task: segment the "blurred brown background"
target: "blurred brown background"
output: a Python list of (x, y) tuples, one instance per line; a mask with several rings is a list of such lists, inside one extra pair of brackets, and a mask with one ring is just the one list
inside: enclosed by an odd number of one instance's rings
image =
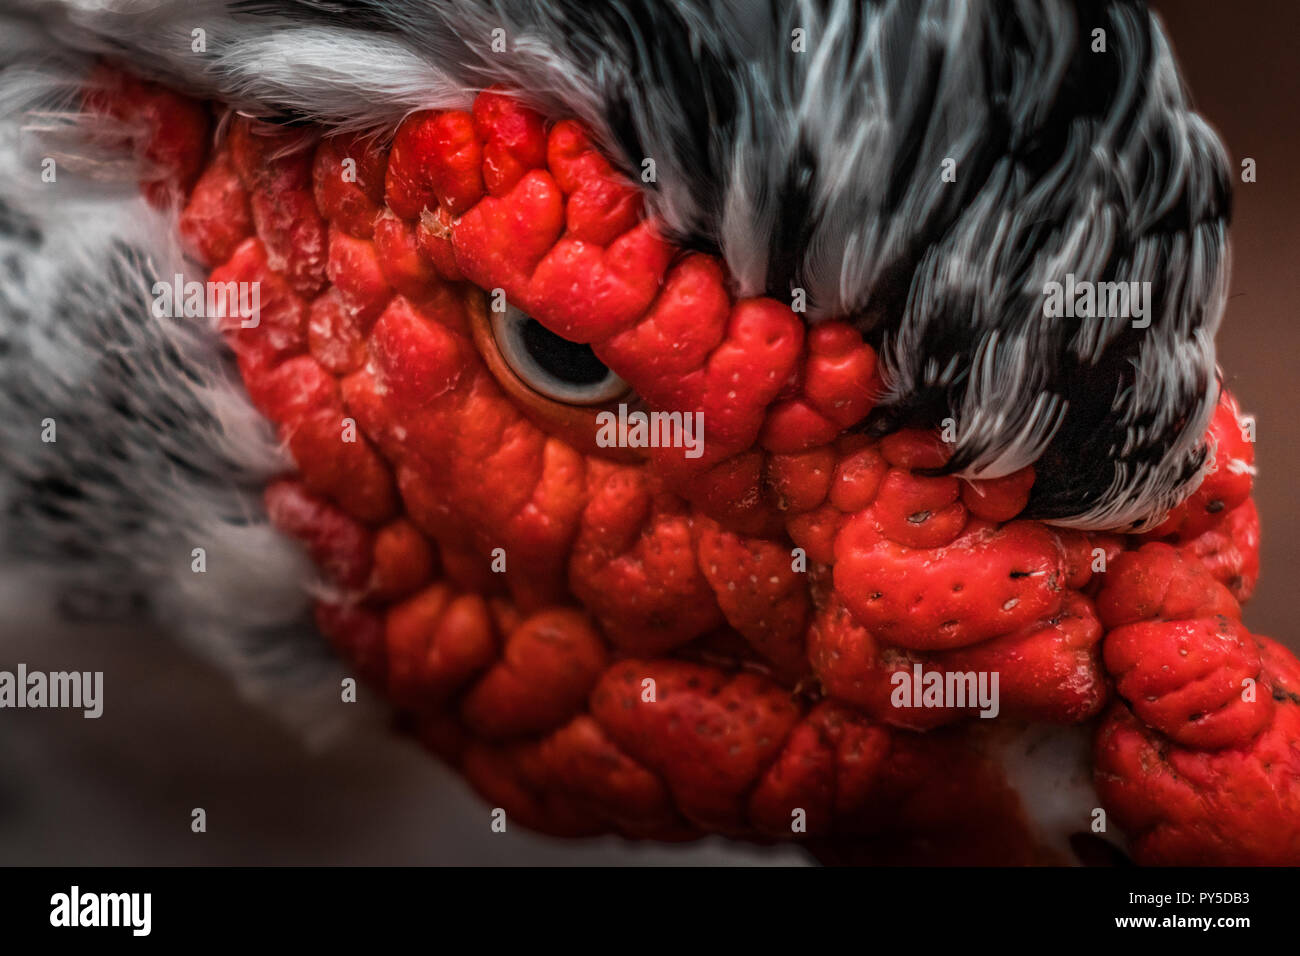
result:
[[(1278, 638), (1300, 651), (1296, 582), (1300, 564), (1300, 510), (1295, 501), (1300, 464), (1300, 305), (1300, 184), (1296, 164), (1300, 147), (1300, 73), (1293, 49), (1300, 36), (1300, 5), (1262, 0), (1219, 4), (1208, 0), (1167, 0), (1155, 4), (1165, 23), (1197, 107), (1220, 134), (1236, 172), (1233, 221), (1230, 233), (1233, 259), (1228, 304), (1219, 338), (1219, 358), (1226, 380), (1244, 409), (1257, 417), (1257, 496), (1262, 528), (1261, 578), (1258, 592), (1247, 609), (1246, 620), (1253, 631)], [(1257, 182), (1240, 182), (1240, 162), (1247, 157), (1257, 160)]]
[[(412, 745), (371, 724), (314, 754), (263, 711), (240, 700), (223, 677), (163, 637), (134, 630), (70, 627), (49, 635), (19, 576), (0, 573), (0, 607), (22, 611), (0, 619), (1, 667), (23, 660), (45, 669), (75, 668), (105, 671), (106, 718), (87, 721), (74, 712), (0, 712), (0, 864), (235, 863), (359, 864), (806, 863), (798, 850), (760, 851), (715, 840), (684, 847), (638, 846), (615, 840), (557, 842), (515, 830), (492, 835), (487, 811), (462, 783)], [(1281, 638), (1300, 650), (1300, 627), (1291, 607), (1300, 555), (1300, 511), (1292, 500), (1300, 456), (1296, 359), (1300, 356), (1300, 273), (1296, 265), (1300, 186), (1295, 167), (1300, 80), (1292, 48), (1300, 33), (1300, 6), (1265, 0), (1225, 4), (1204, 0), (1158, 2), (1199, 108), (1220, 131), (1236, 169), (1245, 156), (1257, 160), (1258, 182), (1237, 185), (1233, 230), (1234, 266), (1219, 354), (1229, 383), (1258, 422), (1258, 499), (1263, 519), (1263, 575), (1247, 617), (1252, 629)], [(207, 809), (208, 833), (190, 833), (190, 809)]]

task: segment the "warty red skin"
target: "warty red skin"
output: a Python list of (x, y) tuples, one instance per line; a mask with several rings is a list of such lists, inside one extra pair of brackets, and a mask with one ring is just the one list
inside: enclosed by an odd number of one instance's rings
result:
[[(304, 544), (329, 588), (315, 609), (320, 631), (409, 718), (420, 738), (514, 820), (549, 833), (682, 840), (713, 833), (763, 841), (796, 839), (885, 862), (1058, 863), (985, 741), (991, 730), (970, 709), (901, 710), (889, 704), (890, 676), (913, 668), (999, 672), (1002, 720), (1095, 726), (1095, 783), (1141, 863), (1300, 863), (1300, 667), (1281, 646), (1246, 631), (1239, 612), (1258, 575), (1258, 517), (1250, 500), (1253, 448), (1238, 429), (1239, 410), (1226, 392), (1210, 430), (1218, 458), (1200, 488), (1148, 536), (1086, 534), (1019, 519), (1035, 477), (1032, 467), (990, 482), (923, 475), (948, 457), (939, 435), (908, 430), (871, 441), (858, 430), (881, 392), (875, 353), (847, 321), (809, 327), (784, 302), (732, 295), (723, 262), (664, 241), (641, 201), (574, 121), (549, 122), (502, 91), (481, 92), (471, 110), (415, 113), (388, 136), (334, 136), (231, 117), (225, 137), (209, 141), (208, 107), (123, 76), (87, 98), (87, 108), (116, 117), (146, 116), (148, 138), (119, 144), (155, 161), (150, 200), (180, 203), (179, 228), (189, 253), (218, 281), (260, 281), (263, 313), (257, 329), (221, 324), (254, 404), (279, 430), (297, 466), (265, 493), (270, 520)], [(705, 413), (709, 438), (699, 460), (662, 448), (637, 461), (599, 455), (552, 409), (508, 391), (474, 336), (475, 298), (496, 289), (555, 333), (591, 347), (652, 408)], [(491, 570), (496, 548), (508, 557), (504, 574)]]

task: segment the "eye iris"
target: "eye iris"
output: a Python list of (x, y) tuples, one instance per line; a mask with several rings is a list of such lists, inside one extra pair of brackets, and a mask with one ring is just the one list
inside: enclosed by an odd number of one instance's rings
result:
[(502, 311), (493, 310), (488, 318), (494, 343), (493, 354), (502, 360), (511, 373), (510, 382), (522, 382), (530, 392), (552, 401), (572, 405), (589, 405), (602, 404), (629, 393), (629, 387), (615, 372), (598, 359), (589, 345), (573, 342), (553, 332), (513, 305)]
[(530, 317), (518, 327), (524, 347), (540, 368), (562, 381), (576, 385), (594, 385), (603, 382), (609, 375), (609, 369), (597, 358), (589, 345), (572, 342), (555, 334)]

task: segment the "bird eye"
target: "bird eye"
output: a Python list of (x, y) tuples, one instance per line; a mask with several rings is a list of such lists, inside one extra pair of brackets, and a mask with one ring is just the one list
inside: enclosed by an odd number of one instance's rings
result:
[(575, 405), (593, 405), (604, 404), (628, 392), (629, 386), (597, 358), (589, 345), (573, 342), (553, 333), (539, 322), (513, 306), (507, 305), (505, 312), (492, 312), (491, 325), (498, 350), (513, 372), (531, 389), (552, 400)]

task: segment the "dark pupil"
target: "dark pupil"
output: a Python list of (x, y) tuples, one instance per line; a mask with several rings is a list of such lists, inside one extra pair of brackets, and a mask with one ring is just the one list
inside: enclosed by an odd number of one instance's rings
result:
[(593, 385), (604, 381), (609, 374), (608, 369), (594, 354), (589, 345), (576, 343), (562, 338), (544, 327), (537, 320), (530, 318), (520, 327), (524, 346), (539, 366), (558, 379), (573, 385)]

